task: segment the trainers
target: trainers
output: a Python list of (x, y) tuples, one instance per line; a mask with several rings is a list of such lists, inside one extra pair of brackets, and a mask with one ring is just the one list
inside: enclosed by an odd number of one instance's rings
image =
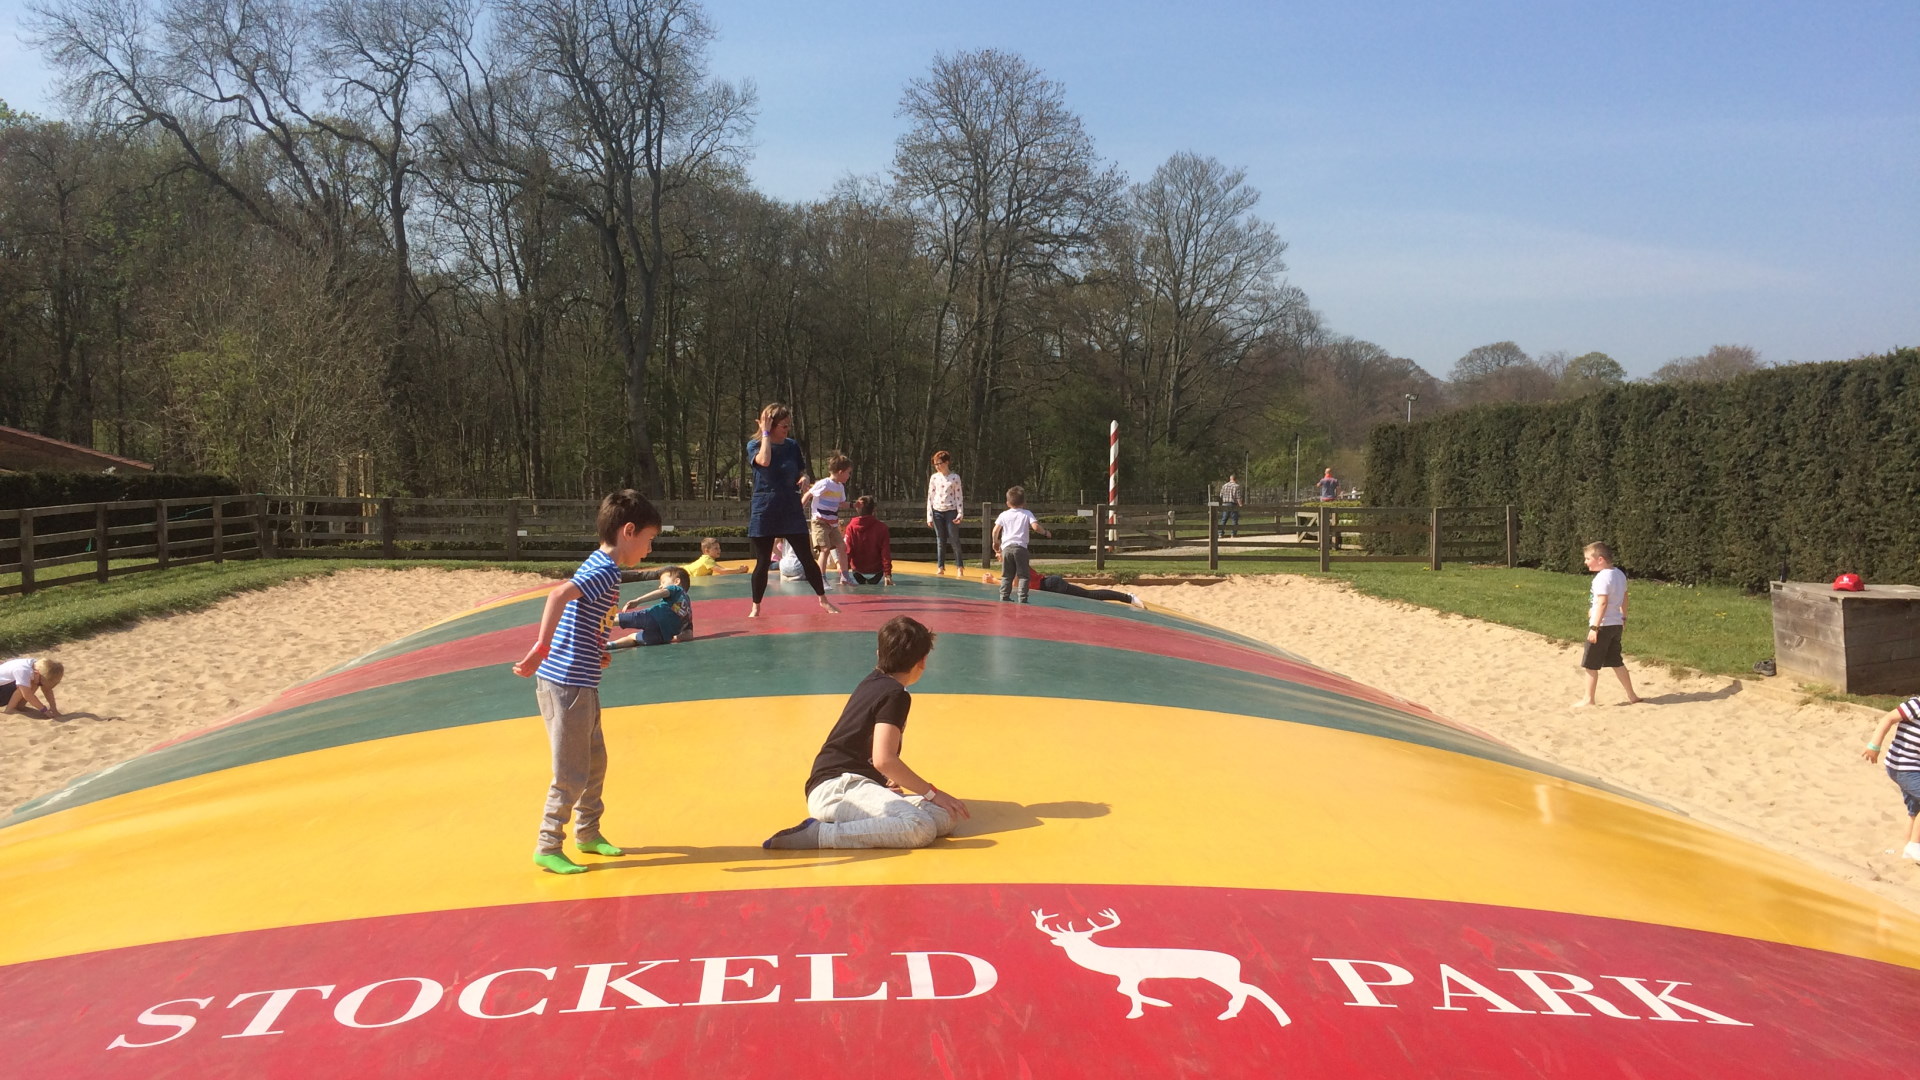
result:
[(810, 816), (797, 825), (778, 831), (762, 843), (763, 849), (779, 849), (806, 850), (818, 848), (819, 822)]
[(1920, 842), (1913, 842), (1905, 845), (1903, 852), (1903, 857), (1914, 860), (1920, 861)]
[(1136, 594), (1129, 594), (1129, 602), (1131, 607), (1137, 610), (1145, 610), (1146, 606), (1143, 600)]

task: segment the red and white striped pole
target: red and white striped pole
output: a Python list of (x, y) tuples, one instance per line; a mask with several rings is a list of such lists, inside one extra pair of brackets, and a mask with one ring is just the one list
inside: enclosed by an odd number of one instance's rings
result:
[(1110, 421), (1109, 462), (1109, 492), (1108, 536), (1102, 541), (1112, 544), (1117, 541), (1117, 520), (1112, 508), (1117, 507), (1118, 421)]
[(1118, 420), (1110, 422), (1109, 485), (1108, 497), (1110, 507), (1117, 506), (1117, 472), (1118, 450)]

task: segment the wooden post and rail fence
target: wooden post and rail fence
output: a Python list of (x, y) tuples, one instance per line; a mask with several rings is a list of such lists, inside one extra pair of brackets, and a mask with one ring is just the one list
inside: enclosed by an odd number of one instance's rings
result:
[[(598, 542), (593, 530), (597, 499), (432, 499), (251, 494), (53, 506), (0, 511), (0, 596), (30, 593), (54, 586), (223, 560), (280, 557), (571, 561)], [(1436, 570), (1446, 561), (1515, 562), (1518, 520), (1513, 507), (1381, 508), (1307, 503), (1241, 507), (1236, 534), (1224, 534), (1218, 505), (1082, 506), (1071, 504), (1029, 506), (1039, 515), (1073, 522), (1049, 525), (1057, 539), (1034, 538), (1036, 557), (1087, 559), (1103, 570), (1111, 560), (1196, 562), (1203, 557), (1211, 570), (1237, 562), (1313, 561), (1323, 570), (1342, 562), (1425, 561)], [(747, 501), (669, 501), (658, 504), (669, 530), (654, 545), (657, 558), (694, 558), (701, 534), (718, 534), (729, 558), (746, 555)], [(896, 558), (933, 558), (933, 534), (916, 518), (893, 527)], [(975, 561), (988, 561), (992, 521), (1000, 509), (985, 503), (979, 509), (980, 544)]]
[(1407, 508), (1298, 503), (1238, 507), (1231, 534), (1225, 533), (1223, 507), (1218, 505), (1121, 507), (1095, 506), (1091, 512), (1094, 533), (1105, 541), (1094, 545), (1095, 569), (1104, 569), (1108, 561), (1193, 561), (1203, 555), (1210, 571), (1232, 562), (1314, 562), (1324, 572), (1337, 563), (1378, 562), (1424, 562), (1437, 571), (1448, 561), (1517, 565), (1519, 519), (1515, 506)]

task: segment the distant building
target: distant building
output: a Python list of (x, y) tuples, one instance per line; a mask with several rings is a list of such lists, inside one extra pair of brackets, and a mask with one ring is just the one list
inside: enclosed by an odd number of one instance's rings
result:
[(126, 458), (15, 428), (0, 426), (0, 472), (29, 472), (40, 471), (106, 473), (153, 472), (155, 467), (150, 463)]

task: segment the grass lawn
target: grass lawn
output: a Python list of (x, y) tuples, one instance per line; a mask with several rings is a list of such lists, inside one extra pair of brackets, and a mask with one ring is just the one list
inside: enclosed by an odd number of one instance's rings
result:
[(202, 609), (230, 595), (308, 577), (323, 576), (347, 569), (400, 569), (422, 567), (441, 569), (506, 569), (522, 571), (572, 570), (577, 562), (473, 562), (444, 560), (292, 559), (248, 560), (203, 564), (126, 576), (104, 583), (82, 582), (0, 599), (0, 654), (16, 655), (138, 621), (147, 617)]
[[(1361, 593), (1518, 628), (1563, 641), (1584, 642), (1590, 577), (1531, 569), (1449, 564), (1434, 573), (1423, 563), (1337, 563), (1323, 576), (1314, 561), (1253, 561), (1222, 563), (1222, 573), (1291, 573), (1344, 580)], [(1631, 582), (1628, 605), (1627, 653), (1635, 658), (1721, 675), (1753, 677), (1752, 664), (1773, 655), (1770, 597), (1723, 586), (1683, 586), (1640, 580)], [(1164, 562), (1120, 559), (1108, 562), (1108, 570), (1127, 581), (1141, 574), (1208, 574), (1205, 560)], [(1815, 688), (1809, 694), (1890, 709), (1900, 698), (1835, 695)], [(1093, 573), (1091, 561), (1045, 566), (1048, 573)]]

